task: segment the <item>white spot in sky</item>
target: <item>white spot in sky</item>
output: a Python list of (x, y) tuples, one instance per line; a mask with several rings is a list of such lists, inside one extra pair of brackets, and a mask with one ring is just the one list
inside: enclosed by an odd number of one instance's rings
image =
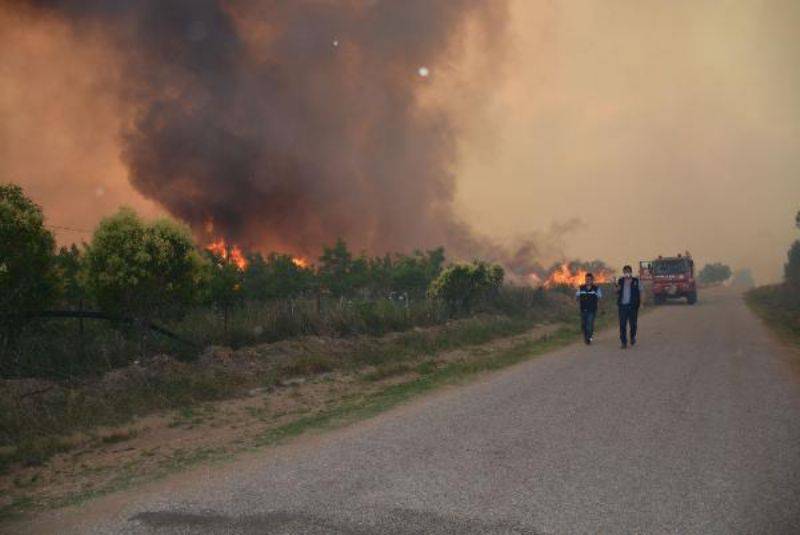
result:
[(418, 74), (422, 77), (428, 77), (430, 73), (429, 69), (427, 67), (423, 66), (418, 69)]
[(332, 43), (334, 47), (338, 47), (339, 45), (339, 41), (334, 39)]

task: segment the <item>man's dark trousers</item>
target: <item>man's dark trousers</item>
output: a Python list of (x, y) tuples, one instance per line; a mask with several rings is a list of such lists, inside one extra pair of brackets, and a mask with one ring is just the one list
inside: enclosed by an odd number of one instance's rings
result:
[(596, 313), (596, 311), (592, 310), (581, 310), (581, 326), (585, 341), (589, 341), (593, 335), (594, 322)]
[(630, 337), (632, 342), (636, 341), (637, 329), (637, 324), (638, 308), (633, 305), (625, 305), (621, 304), (618, 306), (619, 312), (620, 338), (622, 344), (626, 345), (628, 341), (627, 334), (627, 325), (630, 324)]

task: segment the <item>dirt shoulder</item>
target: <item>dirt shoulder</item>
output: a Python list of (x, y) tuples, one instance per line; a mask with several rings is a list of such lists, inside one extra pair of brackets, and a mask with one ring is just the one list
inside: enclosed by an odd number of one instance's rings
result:
[[(41, 464), (17, 465), (0, 478), (0, 504), (6, 517), (79, 503), (96, 496), (159, 478), (194, 465), (230, 459), (240, 453), (282, 442), (307, 430), (333, 427), (380, 412), (419, 393), (485, 371), (505, 366), (574, 340), (577, 333), (575, 328), (561, 323), (537, 325), (519, 335), (500, 337), (485, 343), (468, 344), (431, 353), (415, 352), (388, 361), (326, 371), (319, 361), (353, 349), (319, 340), (294, 341), (297, 351), (316, 355), (297, 370), (299, 376), (248, 389), (235, 398), (196, 404), (173, 410), (157, 412), (122, 425), (94, 428), (91, 433), (76, 433), (70, 440), (70, 448)], [(218, 347), (206, 356), (221, 366), (249, 368), (247, 352), (286, 354), (286, 346), (279, 351), (273, 345), (233, 352)], [(320, 346), (311, 352), (308, 344)]]

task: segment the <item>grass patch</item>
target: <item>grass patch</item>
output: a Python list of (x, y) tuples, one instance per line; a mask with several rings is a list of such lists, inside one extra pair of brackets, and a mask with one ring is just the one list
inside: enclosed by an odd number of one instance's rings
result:
[(138, 434), (134, 429), (129, 431), (121, 431), (115, 432), (109, 435), (102, 436), (100, 440), (102, 443), (107, 445), (121, 443), (133, 438)]
[(424, 363), (414, 369), (422, 375), (418, 378), (401, 384), (389, 386), (380, 392), (350, 400), (323, 411), (302, 417), (283, 426), (267, 431), (256, 441), (256, 446), (274, 445), (313, 429), (329, 429), (378, 414), (414, 397), (444, 385), (464, 382), (476, 374), (499, 369), (510, 366), (568, 344), (574, 342), (579, 332), (575, 327), (562, 327), (552, 334), (537, 340), (522, 342), (498, 354), (488, 355), (469, 361), (448, 363), (438, 367), (432, 362)]
[(281, 369), (282, 375), (288, 378), (291, 377), (316, 375), (334, 370), (337, 366), (331, 357), (323, 355), (308, 355), (295, 359), (283, 365)]
[(6, 463), (6, 471), (10, 465), (17, 463), (27, 466), (39, 466), (43, 464), (54, 455), (68, 451), (74, 446), (62, 437), (49, 435), (50, 436), (34, 436), (26, 437), (11, 450), (3, 456), (3, 460), (0, 463)]
[(800, 301), (797, 297), (797, 290), (790, 288), (785, 284), (770, 285), (758, 287), (749, 291), (745, 295), (745, 301), (756, 314), (763, 319), (765, 324), (777, 334), (783, 340), (795, 346), (800, 347)]
[[(0, 392), (0, 447), (15, 446), (15, 455), (0, 456), (0, 472), (15, 463), (38, 464), (67, 449), (62, 438), (77, 432), (89, 432), (97, 427), (126, 425), (136, 417), (164, 410), (177, 410), (170, 427), (198, 425), (208, 419), (208, 402), (232, 398), (249, 389), (296, 377), (309, 377), (338, 369), (357, 370), (369, 365), (377, 366), (378, 370), (368, 380), (377, 381), (382, 376), (402, 373), (405, 361), (451, 349), (484, 343), (496, 338), (522, 333), (534, 324), (532, 319), (491, 316), (466, 319), (431, 331), (410, 331), (386, 338), (367, 338), (355, 341), (346, 354), (326, 355), (313, 354), (292, 356), (275, 368), (265, 368), (262, 373), (223, 367), (207, 368), (200, 364), (181, 364), (142, 376), (133, 376), (111, 391), (97, 388), (90, 384), (56, 389), (52, 393), (23, 405), (18, 402), (11, 393)], [(126, 440), (120, 436), (106, 440)]]
[(373, 371), (363, 374), (361, 377), (364, 381), (373, 382), (382, 380), (409, 372), (411, 368), (407, 363), (399, 363), (387, 364), (378, 367)]

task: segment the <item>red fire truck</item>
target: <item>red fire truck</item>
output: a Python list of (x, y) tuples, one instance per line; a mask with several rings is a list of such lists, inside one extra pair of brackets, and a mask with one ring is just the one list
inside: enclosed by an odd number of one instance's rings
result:
[(673, 257), (666, 257), (660, 256), (654, 260), (640, 262), (640, 278), (646, 287), (650, 289), (655, 304), (662, 304), (668, 299), (686, 298), (688, 304), (692, 305), (697, 302), (697, 288), (694, 273), (694, 262), (688, 251), (683, 255), (679, 253)]

